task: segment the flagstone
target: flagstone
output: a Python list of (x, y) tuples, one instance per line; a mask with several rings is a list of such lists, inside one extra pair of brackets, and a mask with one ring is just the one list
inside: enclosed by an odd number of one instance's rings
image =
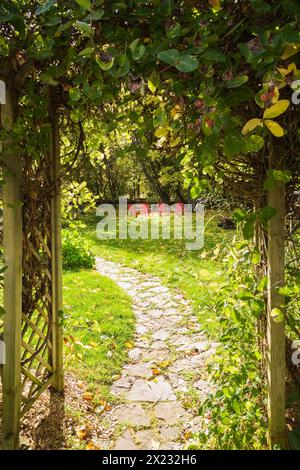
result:
[(177, 450), (185, 448), (180, 436), (192, 429), (196, 434), (201, 422), (192, 412), (185, 410), (180, 399), (184, 400), (190, 388), (196, 391), (200, 400), (214, 389), (201, 375), (201, 371), (204, 366), (206, 358), (215, 351), (217, 344), (206, 341), (205, 334), (200, 331), (197, 319), (193, 314), (191, 303), (178, 291), (171, 290), (162, 284), (159, 278), (140, 273), (135, 269), (126, 267), (113, 262), (98, 258), (96, 264), (99, 272), (111, 278), (131, 296), (133, 312), (136, 318), (135, 338), (131, 341), (135, 346), (127, 351), (129, 364), (125, 364), (118, 380), (113, 383), (111, 391), (119, 397), (122, 403), (114, 406), (103, 416), (103, 424), (108, 418), (111, 428), (109, 432), (113, 438), (118, 422), (120, 426), (131, 426), (123, 434), (116, 439), (114, 450), (134, 450), (138, 449), (151, 450)]
[(133, 386), (130, 391), (126, 393), (126, 397), (128, 401), (150, 402), (169, 401), (175, 401), (176, 397), (174, 393), (170, 384), (162, 377), (157, 377), (156, 381), (147, 381), (140, 379), (136, 380)]

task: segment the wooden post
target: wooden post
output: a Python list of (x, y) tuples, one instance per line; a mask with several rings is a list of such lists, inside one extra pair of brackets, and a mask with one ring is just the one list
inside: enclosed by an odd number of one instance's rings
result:
[(61, 200), (59, 183), (60, 173), (60, 161), (59, 138), (58, 120), (56, 107), (52, 99), (51, 92), (49, 93), (50, 99), (51, 139), (50, 148), (50, 152), (52, 171), (52, 179), (54, 188), (54, 192), (51, 203), (51, 226), (52, 248), (52, 317), (53, 321), (52, 336), (52, 342), (53, 346), (52, 353), (52, 362), (54, 370), (54, 375), (52, 385), (55, 390), (62, 393), (64, 389), (63, 356), (63, 335), (62, 320), (60, 315), (62, 311), (62, 253), (61, 230)]
[[(3, 227), (4, 265), (8, 267), (4, 274), (4, 341), (6, 352), (6, 362), (3, 366), (3, 449), (14, 449), (18, 447), (20, 419), (21, 393), (21, 327), (22, 305), (22, 219), (21, 196), (21, 183), (22, 173), (21, 156), (16, 153), (12, 146), (13, 140), (9, 137), (3, 144), (3, 171), (5, 183), (3, 187)], [(1, 106), (1, 124), (9, 133), (15, 120), (16, 99), (12, 91), (7, 89), (6, 104)]]
[[(269, 444), (272, 449), (276, 445), (284, 447), (286, 442), (285, 435), (285, 332), (284, 309), (284, 297), (278, 294), (277, 289), (284, 284), (285, 272), (285, 184), (279, 183), (268, 192), (268, 206), (276, 209), (277, 213), (269, 222), (268, 239), (268, 277), (269, 281), (268, 296), (267, 337), (267, 352), (266, 356), (267, 364), (268, 396), (269, 440)], [(280, 152), (280, 147), (275, 151), (275, 144), (270, 153), (269, 169), (284, 170), (284, 160)], [(272, 313), (276, 307), (284, 314), (282, 319), (274, 317)]]

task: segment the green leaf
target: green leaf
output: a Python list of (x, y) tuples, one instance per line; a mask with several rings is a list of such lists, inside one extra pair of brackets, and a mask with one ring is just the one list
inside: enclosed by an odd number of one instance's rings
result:
[(45, 83), (49, 85), (55, 86), (59, 83), (50, 75), (45, 72), (40, 75), (40, 80)]
[(93, 48), (92, 47), (88, 47), (86, 48), (79, 53), (79, 56), (86, 57), (91, 57), (93, 50)]
[(254, 10), (259, 13), (265, 13), (270, 11), (272, 7), (271, 6), (270, 4), (262, 0), (249, 0), (251, 1), (251, 5)]
[(246, 75), (242, 75), (242, 76), (235, 77), (234, 79), (228, 81), (227, 83), (227, 87), (230, 88), (236, 88), (241, 86), (245, 84), (249, 79), (250, 78)]
[(270, 207), (266, 207), (260, 210), (260, 219), (262, 224), (266, 229), (267, 227), (269, 219), (270, 220), (276, 215), (277, 211), (275, 208)]
[(176, 66), (177, 70), (187, 73), (193, 72), (199, 68), (199, 62), (197, 58), (193, 56), (187, 54), (185, 55), (181, 55), (179, 63)]
[(286, 31), (281, 34), (281, 37), (284, 43), (289, 44), (300, 43), (300, 32), (296, 30), (292, 31)]
[(267, 173), (267, 178), (265, 182), (264, 183), (264, 189), (268, 191), (272, 189), (273, 189), (277, 182), (279, 182), (285, 184), (289, 182), (291, 177), (291, 172), (288, 170), (269, 170)]
[(246, 239), (248, 239), (253, 238), (254, 234), (256, 218), (256, 214), (253, 214), (253, 213), (249, 215), (243, 227), (243, 234)]
[(190, 191), (190, 194), (192, 199), (196, 199), (200, 195), (203, 190), (202, 186), (198, 183), (200, 182), (196, 182), (192, 187)]
[(259, 250), (254, 250), (251, 256), (251, 262), (255, 265), (257, 265), (261, 260), (261, 256), (259, 252), (257, 251)]
[(239, 154), (243, 150), (244, 146), (244, 142), (242, 137), (239, 133), (235, 133), (231, 131), (228, 131), (224, 136), (224, 152), (226, 157), (231, 158), (235, 155)]
[(136, 39), (129, 45), (130, 51), (131, 49), (132, 55), (134, 60), (140, 60), (143, 56), (144, 55), (146, 50), (144, 45), (143, 44), (139, 44), (140, 40), (141, 39)]
[(84, 33), (84, 36), (91, 37), (93, 31), (90, 24), (83, 21), (76, 21), (76, 25), (79, 30)]
[(300, 450), (300, 429), (296, 429), (288, 433), (288, 438), (291, 448), (295, 450)]
[(217, 63), (220, 62), (226, 62), (226, 57), (224, 53), (219, 49), (209, 49), (208, 51), (203, 54), (203, 56), (206, 60)]
[(75, 0), (77, 4), (87, 10), (91, 10), (92, 9), (92, 5), (91, 0)]
[(263, 125), (263, 120), (258, 118), (254, 118), (247, 121), (247, 123), (243, 126), (242, 130), (242, 134), (244, 135), (250, 132), (251, 132), (259, 126), (262, 127)]
[(281, 323), (284, 319), (284, 315), (281, 309), (277, 308), (273, 308), (270, 314), (270, 315), (276, 323)]
[(97, 54), (95, 60), (98, 65), (102, 70), (106, 71), (112, 68), (114, 64), (114, 57), (110, 57), (112, 58), (108, 61), (107, 62), (102, 60), (101, 59), (99, 55), (100, 54)]
[(260, 136), (255, 134), (252, 134), (252, 135), (245, 139), (246, 148), (247, 152), (254, 153), (258, 152), (264, 147), (265, 143), (263, 137)]
[(175, 49), (171, 49), (163, 51), (162, 51), (157, 55), (158, 59), (170, 65), (175, 66), (180, 62), (181, 55), (179, 51)]
[(162, 108), (158, 108), (155, 112), (153, 118), (153, 123), (154, 127), (156, 127), (166, 122), (167, 118), (167, 116), (165, 110)]
[(232, 406), (236, 414), (240, 414), (241, 412), (241, 410), (238, 402), (237, 399), (234, 399), (232, 403)]
[(55, 4), (55, 0), (48, 0), (48, 1), (38, 7), (35, 12), (35, 15), (38, 16), (45, 13), (51, 9)]
[(116, 78), (120, 78), (128, 74), (130, 67), (130, 63), (127, 56), (124, 54), (122, 54), (117, 57), (116, 64), (118, 66), (117, 70), (114, 74), (114, 75)]
[(78, 87), (74, 87), (69, 89), (69, 94), (71, 101), (78, 102), (81, 96), (80, 88)]
[(259, 283), (258, 287), (258, 291), (261, 292), (265, 291), (268, 285), (268, 277), (266, 276), (264, 276)]
[(174, 39), (180, 36), (181, 34), (181, 26), (177, 21), (176, 23), (171, 25), (170, 27), (166, 28), (166, 34), (169, 39)]
[(105, 12), (101, 9), (97, 9), (97, 10), (90, 11), (92, 12), (86, 17), (87, 21), (91, 21), (89, 20), (95, 21), (99, 21), (103, 16)]
[(235, 211), (234, 209), (233, 215), (234, 219), (238, 222), (244, 221), (246, 218), (248, 214), (245, 210), (240, 209), (236, 209)]

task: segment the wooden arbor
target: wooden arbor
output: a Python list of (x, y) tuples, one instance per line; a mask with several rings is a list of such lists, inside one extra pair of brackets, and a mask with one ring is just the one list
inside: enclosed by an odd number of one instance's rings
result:
[(51, 101), (49, 112), (51, 129), (48, 150), (42, 160), (36, 161), (19, 155), (15, 149), (11, 131), (18, 112), (17, 100), (12, 89), (8, 89), (6, 95), (6, 103), (1, 105), (1, 125), (7, 132), (7, 137), (2, 146), (2, 161), (4, 178), (3, 195), (3, 231), (4, 263), (7, 267), (4, 277), (4, 342), (6, 350), (6, 362), (3, 366), (3, 448), (8, 449), (17, 448), (21, 418), (31, 407), (41, 394), (50, 386), (59, 391), (63, 391), (62, 329), (60, 314), (62, 306), (61, 230), (60, 211), (60, 198), (58, 188), (59, 158), (58, 125), (55, 104)]

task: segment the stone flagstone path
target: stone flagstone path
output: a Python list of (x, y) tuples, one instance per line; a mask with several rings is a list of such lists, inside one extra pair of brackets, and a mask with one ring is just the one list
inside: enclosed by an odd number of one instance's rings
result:
[[(108, 417), (114, 428), (111, 437), (113, 449), (120, 450), (142, 449), (147, 450), (177, 450), (185, 447), (187, 438), (197, 427), (201, 418), (196, 415), (197, 405), (205, 395), (211, 391), (211, 385), (201, 377), (205, 359), (214, 352), (215, 344), (209, 343), (199, 328), (199, 324), (192, 311), (191, 305), (181, 294), (165, 287), (158, 278), (101, 258), (96, 258), (96, 266), (99, 273), (112, 279), (132, 297), (133, 309), (136, 319), (136, 330), (134, 347), (129, 352), (129, 363), (124, 366), (120, 377), (112, 384), (112, 393), (118, 396), (120, 403), (111, 410)], [(195, 411), (185, 409), (184, 404), (192, 399), (196, 402)]]

